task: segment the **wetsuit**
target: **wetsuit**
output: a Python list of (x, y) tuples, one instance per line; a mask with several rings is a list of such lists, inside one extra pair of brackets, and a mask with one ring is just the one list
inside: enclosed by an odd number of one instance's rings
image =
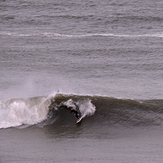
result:
[(73, 109), (71, 109), (71, 113), (75, 113), (74, 114), (77, 118), (78, 119), (81, 117), (78, 111), (77, 111)]

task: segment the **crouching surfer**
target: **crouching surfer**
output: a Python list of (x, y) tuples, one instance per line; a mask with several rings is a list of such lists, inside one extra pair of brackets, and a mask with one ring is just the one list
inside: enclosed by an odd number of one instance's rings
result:
[(81, 116), (79, 112), (72, 107), (68, 107), (68, 110), (69, 108), (72, 114), (73, 112), (74, 116), (76, 116), (78, 120)]
[(75, 117), (76, 115), (77, 121), (78, 124), (82, 119), (81, 114), (76, 110), (72, 107), (68, 107), (68, 109), (70, 109), (71, 113), (73, 113)]

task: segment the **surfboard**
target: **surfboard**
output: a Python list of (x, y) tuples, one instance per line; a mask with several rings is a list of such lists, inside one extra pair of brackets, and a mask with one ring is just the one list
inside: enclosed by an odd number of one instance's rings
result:
[(78, 124), (79, 123), (82, 121), (83, 117), (82, 117), (78, 119), (76, 123)]

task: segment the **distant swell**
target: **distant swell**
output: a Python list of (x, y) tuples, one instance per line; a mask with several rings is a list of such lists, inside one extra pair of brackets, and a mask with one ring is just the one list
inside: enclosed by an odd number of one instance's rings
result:
[(136, 126), (162, 126), (163, 118), (163, 99), (157, 100), (141, 100), (119, 99), (101, 96), (77, 95), (61, 94), (57, 94), (46, 97), (38, 97), (26, 99), (12, 99), (5, 101), (0, 101), (0, 128), (16, 127), (21, 126), (32, 126), (34, 125), (43, 127), (47, 126), (51, 126), (56, 131), (65, 126), (75, 126), (76, 122), (76, 117), (66, 108), (69, 106), (75, 107), (80, 110), (81, 113), (84, 118), (81, 124), (87, 128), (97, 127), (101, 129), (101, 126), (108, 128), (115, 125), (127, 127)]
[(43, 37), (62, 38), (76, 38), (93, 37), (117, 37), (124, 38), (122, 37), (129, 38), (154, 38), (152, 37), (159, 38), (163, 38), (163, 34), (161, 33), (145, 34), (133, 34), (135, 35), (129, 34), (122, 34), (106, 33), (100, 33), (84, 34), (67, 34), (53, 33), (49, 32), (39, 33), (24, 33), (8, 32), (0, 32), (0, 35), (3, 36), (20, 37), (30, 37), (34, 36)]

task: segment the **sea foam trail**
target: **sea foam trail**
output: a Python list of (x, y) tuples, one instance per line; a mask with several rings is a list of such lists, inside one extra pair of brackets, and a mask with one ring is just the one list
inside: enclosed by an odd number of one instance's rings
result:
[(120, 34), (108, 33), (100, 33), (84, 34), (63, 34), (50, 32), (38, 33), (33, 33), (29, 32), (27, 33), (5, 32), (0, 32), (0, 35), (4, 36), (19, 37), (32, 37), (30, 36), (44, 37), (61, 38), (77, 38), (94, 37), (112, 37), (129, 38), (154, 38), (152, 37), (159, 38), (163, 38), (163, 33), (144, 34), (124, 34), (118, 33)]

